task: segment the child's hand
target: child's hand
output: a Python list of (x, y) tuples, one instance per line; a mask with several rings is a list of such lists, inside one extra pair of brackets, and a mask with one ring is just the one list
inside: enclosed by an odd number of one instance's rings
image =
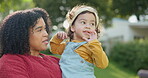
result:
[(58, 38), (63, 40), (68, 38), (67, 35), (68, 34), (62, 31), (61, 31), (57, 33), (57, 36)]
[(97, 39), (97, 35), (96, 31), (92, 31), (89, 36), (91, 37), (87, 38), (83, 37), (84, 40), (88, 42), (93, 40)]

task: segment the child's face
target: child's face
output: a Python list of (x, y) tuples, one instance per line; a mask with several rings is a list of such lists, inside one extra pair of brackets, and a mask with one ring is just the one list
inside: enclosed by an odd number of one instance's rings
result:
[(95, 28), (96, 25), (95, 20), (95, 16), (91, 13), (86, 13), (84, 14), (80, 14), (75, 21), (73, 26), (71, 27), (71, 31), (75, 32), (74, 33), (74, 35), (73, 39), (75, 40), (84, 41), (83, 38), (84, 37), (88, 39), (90, 38), (91, 33), (94, 33), (95, 31), (96, 26)]

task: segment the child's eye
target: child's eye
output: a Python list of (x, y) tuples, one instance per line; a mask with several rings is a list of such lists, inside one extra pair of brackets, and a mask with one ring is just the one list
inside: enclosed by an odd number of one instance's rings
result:
[(95, 23), (92, 23), (89, 25), (94, 26), (95, 26)]
[(81, 23), (82, 24), (86, 24), (83, 20)]

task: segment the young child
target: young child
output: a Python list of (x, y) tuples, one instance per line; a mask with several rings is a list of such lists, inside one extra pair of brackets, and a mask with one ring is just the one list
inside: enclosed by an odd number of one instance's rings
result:
[[(51, 52), (55, 54), (61, 54), (60, 65), (62, 72), (62, 77), (65, 78), (96, 78), (94, 74), (94, 65), (98, 67), (99, 68), (106, 68), (108, 65), (108, 59), (106, 55), (101, 46), (101, 44), (98, 40), (97, 38), (99, 37), (98, 34), (100, 33), (99, 24), (99, 18), (96, 10), (93, 8), (89, 6), (83, 5), (78, 5), (80, 6), (75, 6), (72, 10), (67, 13), (66, 18), (67, 23), (68, 21), (69, 27), (68, 34), (67, 34), (64, 32), (59, 32), (52, 38), (50, 42)], [(68, 37), (70, 38), (70, 42), (63, 43), (63, 40), (67, 38)]]

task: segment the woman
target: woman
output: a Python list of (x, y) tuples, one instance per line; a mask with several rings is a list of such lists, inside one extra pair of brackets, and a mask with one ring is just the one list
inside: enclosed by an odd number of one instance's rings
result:
[(55, 57), (51, 56), (48, 56), (40, 53), (40, 51), (46, 50), (47, 49), (48, 39), (48, 30), (49, 32), (47, 21), (44, 16), (49, 16), (47, 15), (43, 15), (42, 13), (35, 11), (32, 9), (28, 10), (25, 10), (17, 11), (7, 16), (2, 22), (0, 26), (0, 43), (1, 49), (0, 68), (0, 78), (61, 78), (61, 72), (58, 62), (59, 64), (59, 59)]

